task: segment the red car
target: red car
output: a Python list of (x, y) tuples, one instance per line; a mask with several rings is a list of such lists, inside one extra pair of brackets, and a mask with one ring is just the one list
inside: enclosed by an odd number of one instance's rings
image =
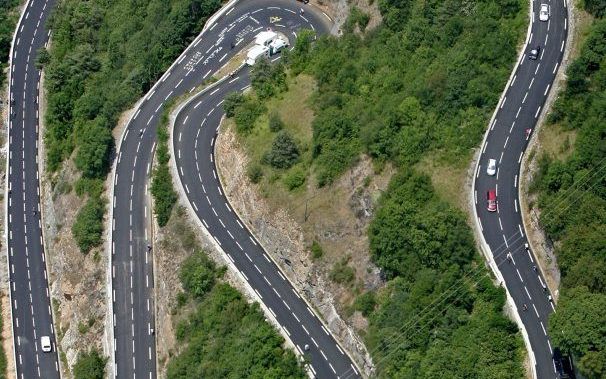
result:
[(490, 212), (494, 212), (497, 210), (496, 191), (493, 189), (491, 189), (487, 191), (487, 210)]

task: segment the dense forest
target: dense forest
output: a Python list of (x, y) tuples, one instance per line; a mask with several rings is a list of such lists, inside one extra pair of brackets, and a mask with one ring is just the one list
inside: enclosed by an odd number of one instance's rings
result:
[(265, 321), (265, 317), (257, 303), (249, 304), (237, 290), (227, 284), (219, 281), (225, 269), (216, 267), (203, 250), (196, 250), (183, 264), (180, 270), (180, 278), (184, 291), (179, 298), (179, 312), (183, 319), (176, 327), (176, 337), (182, 347), (179, 353), (169, 361), (167, 379), (232, 378), (303, 379), (306, 375), (293, 352), (282, 347), (284, 341), (272, 325)]
[[(312, 32), (300, 32), (294, 50), (285, 56), (289, 74), (308, 73), (316, 79), (317, 89), (313, 97), (315, 116), (313, 122), (312, 171), (321, 187), (329, 185), (365, 153), (372, 157), (377, 168), (388, 161), (396, 165), (398, 172), (381, 198), (369, 230), (370, 254), (387, 279), (386, 288), (361, 294), (352, 305), (369, 319), (369, 327), (364, 336), (380, 378), (436, 378), (448, 373), (448, 378), (519, 378), (524, 376), (523, 366), (524, 348), (516, 325), (504, 316), (505, 292), (494, 285), (482, 259), (476, 252), (472, 235), (464, 215), (436, 195), (429, 178), (415, 171), (412, 166), (428, 153), (450, 162), (467, 162), (479, 142), (515, 60), (517, 44), (526, 25), (525, 4), (519, 1), (407, 1), (383, 0), (379, 4), (385, 22), (375, 30), (360, 34), (369, 19), (357, 9), (352, 13), (341, 38), (321, 37), (315, 42)], [(251, 75), (253, 94), (231, 95), (224, 104), (227, 115), (234, 118), (237, 132), (245, 135), (258, 125), (259, 116), (267, 111), (263, 100), (284, 90), (283, 67), (278, 65), (266, 68), (255, 67)], [(270, 130), (276, 135), (272, 146), (260, 163), (278, 170), (287, 170), (300, 157), (296, 142), (281, 130), (280, 121), (267, 114)], [(253, 182), (260, 174), (253, 163), (248, 173)]]
[(557, 310), (550, 318), (549, 327), (553, 341), (565, 353), (572, 353), (576, 360), (576, 367), (589, 379), (606, 377), (606, 271), (606, 19), (602, 18), (606, 9), (606, 1), (589, 1), (584, 4), (587, 11), (596, 16), (578, 57), (570, 65), (567, 71), (567, 86), (556, 102), (545, 129), (557, 124), (565, 130), (576, 132), (572, 155), (562, 159), (554, 159), (545, 154), (540, 160), (540, 169), (531, 187), (539, 194), (540, 222), (549, 236), (553, 240), (561, 274), (561, 295)]
[(3, 86), (6, 78), (4, 71), (9, 59), (9, 54), (16, 23), (19, 15), (17, 6), (19, 5), (19, 0), (1, 0), (0, 3), (0, 86)]
[(429, 177), (404, 169), (391, 182), (387, 191), (381, 199), (379, 209), (369, 229), (371, 253), (376, 264), (383, 269), (389, 279), (386, 290), (377, 295), (372, 307), (361, 310), (369, 316), (370, 326), (366, 336), (367, 346), (372, 353), (380, 378), (441, 378), (447, 371), (450, 378), (520, 378), (524, 376), (521, 364), (524, 354), (522, 342), (516, 325), (505, 317), (502, 310), (505, 303), (505, 290), (494, 286), (480, 256), (476, 253), (473, 238), (462, 213), (435, 196)]
[(47, 169), (52, 173), (58, 170), (63, 162), (71, 156), (82, 175), (76, 187), (80, 196), (88, 196), (87, 202), (78, 215), (72, 230), (81, 251), (86, 252), (101, 242), (102, 222), (105, 206), (101, 199), (102, 183), (108, 171), (114, 142), (111, 132), (121, 112), (131, 105), (146, 92), (201, 29), (206, 19), (216, 11), (221, 4), (220, 0), (157, 0), (135, 1), (126, 0), (108, 1), (97, 0), (84, 2), (77, 0), (64, 0), (58, 3), (50, 21), (53, 37), (51, 48), (38, 62), (45, 66), (48, 103), (45, 136)]

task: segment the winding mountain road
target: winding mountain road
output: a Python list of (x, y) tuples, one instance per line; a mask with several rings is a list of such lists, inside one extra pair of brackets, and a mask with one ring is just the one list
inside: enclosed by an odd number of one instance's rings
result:
[[(55, 0), (30, 0), (26, 4), (17, 26), (10, 52), (9, 90), (8, 175), (6, 194), (6, 213), (8, 221), (7, 238), (8, 259), (15, 367), (17, 378), (60, 378), (53, 324), (40, 215), (39, 199), (40, 195), (38, 166), (39, 94), (40, 73), (35, 64), (38, 51), (49, 39), (45, 24)], [(53, 347), (51, 352), (42, 352), (41, 347), (41, 336), (49, 336)]]
[[(291, 0), (256, 0), (234, 3), (207, 26), (145, 97), (131, 119), (119, 144), (112, 199), (111, 238), (112, 274), (112, 301), (114, 321), (114, 362), (115, 376), (122, 378), (152, 378), (156, 376), (155, 339), (150, 330), (154, 324), (152, 253), (148, 246), (151, 240), (151, 211), (149, 207), (147, 187), (155, 143), (157, 125), (164, 106), (171, 98), (191, 92), (225, 64), (260, 31), (268, 27), (281, 31), (294, 41), (296, 31), (301, 28), (313, 29), (320, 33), (327, 33), (330, 26), (330, 19), (314, 8)], [(191, 201), (199, 216), (220, 245), (234, 260), (236, 265), (278, 321), (287, 335), (300, 351), (309, 344), (310, 370), (322, 378), (335, 377), (346, 372), (358, 376), (357, 370), (314, 313), (299, 296), (230, 209), (217, 181), (212, 155), (214, 136), (223, 112), (219, 105), (223, 96), (232, 91), (240, 90), (248, 84), (247, 68), (240, 71), (239, 76), (219, 86), (211, 94), (201, 96), (201, 102), (185, 109), (196, 111), (191, 117), (182, 112), (176, 158), (183, 172), (188, 169), (187, 180), (202, 178), (208, 182), (197, 181), (184, 183)], [(194, 169), (194, 163), (201, 163), (204, 171)], [(206, 195), (214, 205), (203, 203)], [(306, 10), (303, 15), (299, 10), (302, 6)], [(205, 158), (197, 161), (198, 153)]]
[[(568, 30), (568, 12), (566, 0), (542, 0), (550, 9), (549, 21), (539, 21), (540, 1), (531, 0), (533, 10), (525, 51), (518, 62), (487, 131), (476, 170), (473, 193), (478, 226), (517, 309), (520, 319), (524, 326), (534, 359), (534, 369), (538, 379), (558, 377), (551, 344), (547, 331), (548, 315), (555, 310), (548, 288), (531, 249), (526, 247), (527, 242), (519, 201), (520, 165), (533, 130), (543, 110), (544, 105), (563, 58)], [(487, 211), (487, 194), (488, 190), (495, 190), (497, 197), (497, 212)], [(497, 172), (493, 177), (486, 173), (489, 158), (497, 161)], [(538, 59), (534, 60), (529, 59), (530, 49), (541, 47)]]

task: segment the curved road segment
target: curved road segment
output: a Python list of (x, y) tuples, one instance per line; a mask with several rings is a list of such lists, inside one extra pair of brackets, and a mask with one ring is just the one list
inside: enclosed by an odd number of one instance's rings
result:
[[(18, 378), (60, 378), (53, 325), (40, 217), (38, 159), (38, 100), (40, 72), (35, 65), (38, 50), (43, 47), (48, 39), (45, 23), (54, 4), (54, 0), (32, 0), (27, 3), (17, 27), (11, 51), (9, 98), (9, 150), (7, 190), (7, 213), (8, 217), (7, 240), (12, 318), (16, 372)], [(52, 352), (42, 352), (40, 341), (42, 336), (50, 336)]]
[[(155, 339), (150, 330), (154, 324), (152, 252), (148, 246), (151, 242), (151, 211), (147, 197), (147, 187), (155, 143), (157, 125), (164, 106), (171, 98), (191, 92), (251, 41), (258, 32), (268, 27), (281, 31), (294, 41), (296, 29), (305, 28), (315, 29), (318, 33), (327, 33), (330, 25), (328, 17), (308, 6), (294, 1), (278, 0), (257, 0), (237, 3), (206, 28), (145, 97), (128, 125), (120, 143), (114, 181), (111, 222), (112, 290), (114, 319), (115, 375), (120, 378), (152, 378), (156, 376)], [(208, 182), (208, 196), (216, 203), (213, 209), (196, 197), (189, 200), (200, 203), (199, 214), (224, 250), (237, 259), (236, 264), (287, 332), (294, 343), (301, 349), (308, 343), (313, 370), (321, 377), (335, 377), (339, 374), (359, 375), (351, 361), (313, 313), (280, 273), (246, 230), (236, 225), (242, 225), (229, 208), (218, 184), (211, 156), (212, 144), (223, 110), (218, 104), (226, 93), (242, 89), (248, 82), (247, 70), (242, 70), (238, 77), (219, 87), (202, 101), (205, 105), (191, 105), (197, 112), (187, 124), (188, 116), (181, 122), (187, 133), (179, 142), (199, 145), (200, 153), (204, 152), (204, 171), (193, 170), (194, 159), (188, 159), (196, 151), (188, 145), (186, 155), (177, 156), (178, 162), (186, 161), (185, 169), (192, 169), (190, 179), (198, 179), (198, 172), (202, 173)], [(201, 182), (186, 182), (186, 188), (194, 191), (196, 196), (205, 196)], [(217, 226), (224, 223), (228, 224), (230, 229)], [(305, 14), (300, 14), (300, 7), (305, 7)], [(207, 127), (194, 128), (205, 122)], [(210, 217), (211, 208), (216, 213), (214, 217)], [(195, 137), (200, 129), (205, 133)]]
[[(530, 34), (525, 53), (521, 58), (505, 91), (485, 138), (475, 178), (475, 211), (482, 234), (491, 251), (526, 330), (535, 359), (536, 374), (539, 379), (557, 377), (552, 348), (547, 331), (548, 316), (555, 309), (533, 253), (525, 245), (527, 241), (519, 205), (518, 192), (520, 164), (529, 139), (541, 113), (562, 59), (567, 35), (567, 0), (531, 0), (533, 7)], [(487, 212), (487, 190), (496, 190), (497, 202), (497, 212)], [(542, 3), (550, 7), (549, 21), (539, 21), (539, 10)], [(497, 171), (493, 177), (487, 174), (488, 159), (496, 159)], [(541, 48), (538, 60), (529, 59), (530, 49)]]

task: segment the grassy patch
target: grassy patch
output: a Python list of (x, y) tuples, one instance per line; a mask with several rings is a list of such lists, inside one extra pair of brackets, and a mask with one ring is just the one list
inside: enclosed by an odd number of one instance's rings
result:
[(463, 164), (463, 160), (457, 163), (453, 163), (440, 158), (438, 154), (426, 154), (415, 166), (419, 171), (429, 176), (431, 180), (434, 189), (439, 198), (447, 202), (451, 205), (463, 211), (467, 210), (466, 198), (468, 192), (464, 190), (467, 170), (467, 163)]

